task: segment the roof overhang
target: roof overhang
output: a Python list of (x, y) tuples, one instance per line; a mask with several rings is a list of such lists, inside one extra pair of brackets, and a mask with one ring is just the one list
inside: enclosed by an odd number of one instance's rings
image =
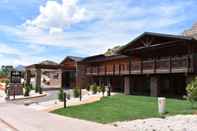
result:
[[(117, 53), (120, 54), (125, 54), (125, 50), (126, 51), (130, 50), (131, 52), (131, 49), (128, 49), (128, 48), (137, 44), (145, 37), (151, 37), (155, 39), (159, 39), (168, 40), (172, 42), (174, 44), (175, 41), (190, 41), (195, 40), (191, 37), (184, 36), (180, 35), (176, 35), (164, 34), (158, 33), (146, 32), (137, 37), (133, 40), (121, 48)], [(162, 44), (158, 43), (154, 43), (157, 45), (155, 46), (146, 47), (148, 48), (153, 48), (162, 47)], [(144, 50), (146, 48), (145, 46)], [(170, 42), (169, 44), (171, 44)]]

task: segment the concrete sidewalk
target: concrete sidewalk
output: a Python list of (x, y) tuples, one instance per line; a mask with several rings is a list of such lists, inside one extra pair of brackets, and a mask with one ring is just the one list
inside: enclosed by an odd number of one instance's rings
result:
[(20, 131), (85, 131), (128, 131), (127, 129), (117, 128), (112, 126), (100, 124), (92, 122), (65, 117), (45, 112), (37, 111), (34, 110), (23, 106), (11, 104), (0, 104), (0, 119), (4, 120), (5, 121)]

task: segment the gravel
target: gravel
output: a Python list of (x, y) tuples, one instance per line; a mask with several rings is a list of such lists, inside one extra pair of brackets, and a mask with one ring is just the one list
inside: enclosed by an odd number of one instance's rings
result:
[(165, 119), (159, 118), (154, 118), (146, 119), (136, 120), (125, 122), (119, 122), (112, 124), (114, 125), (122, 128), (126, 128), (131, 130), (132, 131), (197, 131), (197, 115), (178, 115), (174, 116), (166, 117)]

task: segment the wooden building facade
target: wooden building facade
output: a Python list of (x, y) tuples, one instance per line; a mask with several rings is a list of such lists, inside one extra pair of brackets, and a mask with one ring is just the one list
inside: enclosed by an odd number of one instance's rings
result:
[(118, 55), (110, 56), (99, 55), (95, 56), (88, 57), (81, 61), (79, 65), (85, 66), (85, 73), (87, 84), (97, 83), (98, 84), (105, 84), (110, 83), (113, 91), (120, 91), (126, 94), (139, 94), (155, 96), (162, 96), (179, 97), (183, 96), (186, 92), (185, 91), (186, 84), (196, 75), (197, 71), (197, 40), (190, 37), (181, 36), (155, 33), (146, 32), (141, 35), (126, 45), (118, 51)]

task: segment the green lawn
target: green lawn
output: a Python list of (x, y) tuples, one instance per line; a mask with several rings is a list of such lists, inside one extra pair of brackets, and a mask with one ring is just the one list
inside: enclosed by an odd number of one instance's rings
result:
[[(129, 120), (141, 118), (155, 117), (159, 117), (157, 110), (157, 98), (140, 96), (134, 96), (114, 95), (116, 96), (106, 97), (101, 100), (101, 101), (90, 104), (83, 105), (79, 106), (70, 107), (65, 109), (63, 108), (53, 111), (53, 113), (59, 114), (65, 116), (71, 117), (88, 120), (97, 122), (102, 123), (112, 123), (110, 122)], [(191, 104), (185, 100), (167, 99), (167, 115), (182, 114), (192, 113), (194, 110), (191, 109)]]

